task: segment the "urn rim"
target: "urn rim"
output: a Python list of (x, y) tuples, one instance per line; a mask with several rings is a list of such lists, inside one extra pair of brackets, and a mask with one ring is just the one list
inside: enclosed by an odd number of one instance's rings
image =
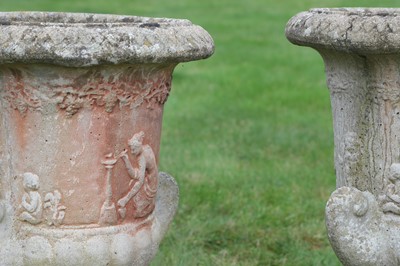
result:
[(154, 23), (163, 24), (163, 26), (172, 26), (176, 25), (189, 26), (193, 25), (189, 20), (183, 19), (165, 18), (145, 17), (129, 15), (125, 15), (92, 13), (64, 12), (53, 12), (31, 11), (17, 11), (15, 12), (0, 12), (0, 25), (18, 25), (47, 26), (58, 25), (67, 27), (76, 24), (86, 25), (88, 27), (93, 27), (100, 26), (98, 27), (130, 25), (137, 25), (143, 27), (147, 25), (141, 25)]
[(73, 67), (81, 67), (105, 64), (127, 64), (160, 63), (173, 64), (203, 59), (212, 55), (214, 51), (214, 45), (212, 37), (202, 28), (185, 19), (155, 18), (125, 15), (81, 13), (53, 12), (38, 12), (0, 12), (0, 64), (27, 63), (45, 63)]
[(400, 52), (400, 8), (315, 8), (297, 14), (288, 21), (285, 31), (287, 39), (296, 45), (307, 46), (320, 50), (331, 50), (364, 55), (371, 54), (390, 54)]

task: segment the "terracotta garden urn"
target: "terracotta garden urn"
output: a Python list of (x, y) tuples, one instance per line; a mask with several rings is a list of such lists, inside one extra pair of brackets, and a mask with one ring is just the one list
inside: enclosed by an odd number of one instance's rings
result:
[(163, 106), (169, 95), (173, 70), (178, 63), (207, 58), (213, 53), (213, 40), (206, 31), (186, 20), (93, 14), (66, 13), (14, 12), (0, 14), (0, 261), (0, 265), (148, 265), (155, 254), (162, 238), (177, 209), (178, 199), (178, 188), (173, 178), (158, 169)]
[(314, 9), (298, 14), (289, 21), (286, 28), (286, 34), (289, 40), (295, 44), (312, 47), (320, 53), (325, 63), (327, 84), (329, 88), (333, 115), (334, 137), (335, 149), (334, 154), (337, 182), (337, 190), (331, 195), (326, 208), (326, 223), (330, 242), (341, 262), (345, 265), (399, 265), (400, 261), (400, 9), (361, 8), (351, 9)]

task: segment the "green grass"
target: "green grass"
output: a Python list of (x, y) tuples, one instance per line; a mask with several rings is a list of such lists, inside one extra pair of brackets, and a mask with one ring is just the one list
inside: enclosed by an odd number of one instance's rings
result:
[[(314, 50), (294, 46), (287, 41), (284, 35), (284, 27), (289, 18), (299, 12), (314, 7), (361, 6), (375, 6), (377, 1), (311, 0), (302, 1), (248, 0), (181, 0), (167, 1), (157, 0), (137, 1), (73, 0), (65, 1), (45, 0), (25, 1), (0, 1), (0, 9), (4, 11), (19, 10), (71, 11), (128, 14), (145, 16), (187, 18), (208, 30), (215, 40), (216, 50), (212, 58), (204, 61), (181, 64), (175, 69), (172, 93), (166, 105), (165, 111), (160, 161), (160, 168), (174, 176), (180, 185), (181, 197), (178, 213), (152, 265), (340, 265), (328, 243), (324, 223), (324, 208), (329, 195), (335, 188), (335, 179), (333, 166), (333, 140), (329, 96), (325, 83), (323, 61)], [(397, 7), (399, 1), (381, 0), (379, 6)]]

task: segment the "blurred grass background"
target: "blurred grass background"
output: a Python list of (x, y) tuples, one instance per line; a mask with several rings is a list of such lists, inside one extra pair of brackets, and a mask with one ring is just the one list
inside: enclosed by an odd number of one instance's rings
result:
[[(173, 89), (165, 108), (160, 164), (160, 169), (169, 173), (177, 179), (181, 192), (180, 207), (175, 219), (152, 265), (340, 265), (328, 243), (324, 223), (324, 208), (329, 195), (336, 188), (333, 164), (333, 142), (329, 96), (325, 83), (324, 68), (322, 60), (316, 52), (308, 48), (297, 47), (289, 43), (284, 36), (284, 27), (289, 18), (299, 12), (313, 7), (376, 6), (376, 1), (312, 0), (297, 1), (255, 0), (242, 1), (238, 0), (176, 0), (172, 1), (154, 0), (141, 1), (129, 0), (72, 0), (66, 1), (44, 0), (0, 1), (0, 11), (28, 10), (109, 13), (157, 17), (186, 18), (204, 27), (215, 38), (216, 52), (210, 59), (178, 65), (174, 73)], [(380, 0), (378, 6), (395, 7), (400, 4), (393, 0)]]

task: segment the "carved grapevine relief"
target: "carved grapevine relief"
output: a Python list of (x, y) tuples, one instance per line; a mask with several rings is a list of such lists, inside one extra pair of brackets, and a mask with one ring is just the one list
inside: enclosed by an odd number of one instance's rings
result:
[(147, 108), (151, 108), (153, 104), (164, 104), (168, 97), (171, 86), (171, 76), (168, 70), (154, 76), (145, 76), (140, 70), (133, 70), (129, 78), (124, 78), (121, 80), (117, 78), (107, 78), (102, 76), (97, 72), (91, 73), (91, 76), (86, 79), (90, 80), (81, 86), (79, 81), (75, 81), (79, 85), (68, 84), (70, 85), (41, 84), (40, 86), (52, 88), (45, 92), (39, 88), (24, 81), (24, 72), (13, 69), (11, 71), (14, 78), (6, 83), (2, 96), (10, 105), (13, 109), (18, 110), (22, 115), (28, 111), (41, 111), (46, 104), (54, 104), (61, 110), (65, 111), (66, 115), (70, 117), (77, 113), (81, 108), (103, 107), (105, 111), (111, 113), (116, 106), (120, 108), (127, 106), (132, 108), (137, 107), (143, 104), (147, 104)]
[[(128, 91), (129, 85), (122, 83), (117, 85), (104, 83), (100, 84), (88, 84), (78, 90), (59, 90), (56, 97), (58, 107), (66, 112), (68, 116), (72, 116), (85, 106), (89, 107), (94, 105), (104, 107), (105, 111), (111, 113), (117, 104), (121, 109), (123, 106), (137, 107), (144, 103), (148, 103), (148, 109), (152, 106), (149, 104), (153, 102), (157, 103), (164, 104), (169, 94), (170, 87), (168, 81), (160, 80), (156, 80), (154, 81), (148, 81), (148, 83), (137, 85), (139, 86), (129, 90)], [(154, 84), (159, 84), (159, 87), (153, 87)]]
[(19, 216), (19, 220), (35, 225), (42, 223), (45, 219), (48, 225), (60, 226), (65, 216), (66, 207), (60, 204), (62, 198), (60, 193), (57, 189), (53, 192), (47, 193), (44, 199), (44, 203), (43, 205), (41, 193), (39, 193), (40, 183), (39, 177), (35, 174), (27, 172), (23, 174), (23, 185), (25, 193), (22, 197), (20, 206), (21, 212)]

